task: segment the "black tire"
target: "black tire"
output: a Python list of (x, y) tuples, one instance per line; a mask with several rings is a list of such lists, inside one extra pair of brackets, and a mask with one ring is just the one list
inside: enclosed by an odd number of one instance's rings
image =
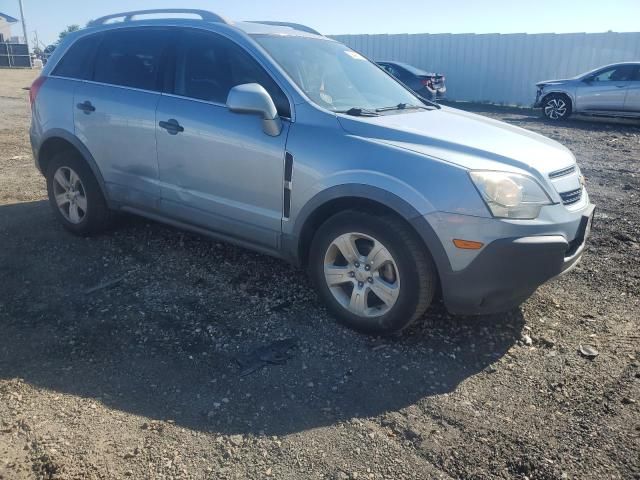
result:
[(542, 115), (547, 119), (551, 121), (562, 121), (568, 119), (572, 112), (572, 107), (571, 100), (566, 95), (560, 94), (550, 94), (542, 101)]
[[(437, 285), (437, 272), (430, 254), (412, 229), (401, 220), (393, 216), (376, 216), (360, 211), (350, 210), (336, 214), (320, 226), (312, 242), (309, 255), (309, 273), (320, 297), (339, 322), (350, 328), (366, 333), (381, 335), (390, 335), (401, 331), (420, 318), (432, 302)], [(356, 232), (373, 237), (386, 247), (396, 264), (401, 282), (397, 299), (387, 312), (380, 316), (368, 317), (356, 315), (345, 307), (334, 297), (325, 279), (324, 268), (325, 256), (332, 243), (342, 234)]]
[[(57, 154), (51, 159), (47, 168), (46, 177), (49, 201), (55, 215), (66, 229), (75, 234), (83, 236), (99, 233), (108, 228), (111, 224), (112, 216), (100, 187), (92, 171), (80, 154), (72, 150), (68, 150)], [(61, 167), (71, 168), (80, 179), (86, 198), (87, 209), (79, 223), (73, 223), (63, 215), (58, 206), (56, 201), (54, 187), (54, 176)]]

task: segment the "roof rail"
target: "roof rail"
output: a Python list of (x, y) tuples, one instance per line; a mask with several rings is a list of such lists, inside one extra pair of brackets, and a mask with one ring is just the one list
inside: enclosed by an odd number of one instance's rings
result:
[(158, 9), (142, 10), (125, 12), (104, 16), (90, 22), (88, 26), (93, 26), (102, 25), (113, 19), (123, 18), (123, 22), (133, 21), (134, 17), (142, 15), (159, 14), (165, 13), (170, 14), (190, 14), (199, 16), (204, 21), (231, 24), (225, 18), (217, 14), (205, 10), (174, 8), (169, 8), (165, 9)]
[(284, 26), (289, 27), (293, 29), (313, 34), (323, 36), (318, 31), (310, 27), (301, 24), (288, 22), (274, 21), (249, 21), (249, 23), (263, 24), (267, 25), (280, 26)]

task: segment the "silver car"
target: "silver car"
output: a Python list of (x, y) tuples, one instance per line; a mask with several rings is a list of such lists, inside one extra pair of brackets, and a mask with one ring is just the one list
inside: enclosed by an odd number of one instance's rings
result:
[[(213, 13), (196, 10), (160, 10), (118, 14), (100, 19), (64, 40), (31, 88), (32, 120), (30, 136), (37, 167), (45, 176), (53, 212), (67, 229), (81, 236), (106, 229), (113, 212), (130, 212), (276, 256), (307, 270), (322, 300), (342, 323), (362, 331), (383, 334), (400, 331), (420, 317), (440, 292), (449, 311), (459, 314), (483, 314), (515, 308), (548, 280), (572, 268), (582, 256), (594, 212), (573, 154), (557, 142), (523, 129), (423, 100), (360, 54), (301, 25), (228, 21)], [(188, 14), (196, 19), (164, 18), (176, 13)]]
[(543, 115), (550, 120), (562, 120), (567, 118), (573, 113), (590, 115), (640, 118), (640, 62), (627, 62), (605, 66), (577, 76), (573, 78), (562, 80), (549, 80), (537, 83), (537, 92), (534, 108), (542, 108)]

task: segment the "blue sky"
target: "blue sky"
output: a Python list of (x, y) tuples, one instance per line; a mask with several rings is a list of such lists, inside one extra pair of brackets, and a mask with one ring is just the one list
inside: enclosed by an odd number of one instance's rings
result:
[[(228, 0), (191, 0), (187, 2), (172, 0), (23, 0), (30, 40), (37, 29), (41, 41), (49, 43), (55, 40), (58, 32), (73, 23), (84, 25), (89, 20), (105, 14), (136, 9), (183, 6), (208, 9), (236, 20), (284, 20), (307, 24), (326, 34), (353, 33), (514, 33), (634, 31), (640, 31), (640, 0), (531, 0), (321, 0), (312, 2), (301, 0), (239, 0), (232, 2)], [(0, 12), (19, 17), (18, 0), (0, 0)], [(13, 34), (21, 34), (20, 27), (16, 26)]]

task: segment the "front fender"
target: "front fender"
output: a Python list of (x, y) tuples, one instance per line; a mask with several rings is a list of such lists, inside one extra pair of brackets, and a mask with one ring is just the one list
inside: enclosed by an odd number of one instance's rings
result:
[(424, 195), (411, 185), (396, 177), (382, 171), (358, 169), (335, 172), (322, 179), (318, 184), (313, 186), (311, 190), (321, 192), (312, 198), (316, 198), (327, 191), (344, 193), (353, 191), (353, 196), (360, 194), (365, 198), (378, 201), (396, 210), (400, 213), (406, 212), (405, 218), (409, 219), (417, 215), (429, 213), (435, 210), (434, 206)]
[[(404, 197), (385, 189), (370, 184), (352, 183), (342, 183), (323, 190), (315, 195), (302, 207), (293, 221), (288, 226), (288, 232), (283, 232), (283, 246), (284, 256), (295, 263), (300, 264), (299, 252), (300, 242), (305, 224), (316, 210), (332, 201), (342, 198), (353, 198), (364, 199), (379, 203), (391, 209), (411, 225), (423, 241), (431, 254), (439, 273), (450, 272), (451, 266), (442, 243), (433, 229), (426, 219), (411, 201), (416, 199), (419, 194), (410, 190), (404, 190)], [(426, 207), (430, 206), (429, 202), (421, 196), (418, 201)], [(397, 183), (398, 187), (403, 184)]]
[[(299, 236), (306, 222), (313, 212), (325, 204), (334, 200), (342, 198), (357, 198), (374, 201), (386, 206), (394, 211), (407, 221), (410, 221), (420, 215), (419, 210), (414, 203), (395, 192), (370, 184), (364, 184), (352, 182), (344, 182), (322, 190), (311, 198), (300, 210), (296, 215), (294, 220), (289, 224), (286, 232), (295, 236)], [(421, 200), (427, 204), (426, 200)]]
[(576, 104), (576, 87), (569, 88), (563, 87), (557, 86), (559, 87), (553, 87), (545, 88), (542, 92), (541, 97), (538, 102), (538, 106), (541, 108), (547, 96), (553, 94), (561, 94), (566, 95), (570, 99), (572, 107), (575, 108)]

